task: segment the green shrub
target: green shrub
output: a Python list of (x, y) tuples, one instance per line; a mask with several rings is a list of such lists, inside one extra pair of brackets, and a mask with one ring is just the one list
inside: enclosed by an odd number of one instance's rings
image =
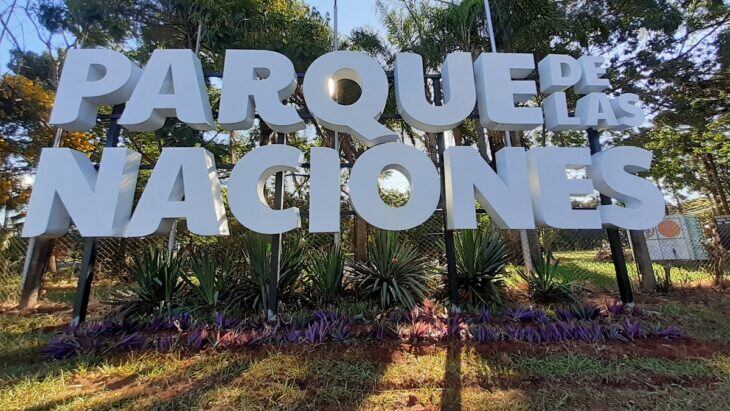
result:
[[(268, 281), (270, 275), (271, 259), (271, 245), (270, 236), (253, 233), (248, 233), (241, 257), (237, 264), (239, 272), (235, 273), (236, 279), (230, 286), (231, 291), (228, 305), (235, 309), (265, 311), (268, 303), (269, 288)], [(293, 237), (284, 242), (281, 255), (281, 270), (278, 283), (278, 295), (280, 300), (292, 300), (296, 291), (297, 284), (305, 265), (304, 245), (299, 237)]]
[(213, 310), (219, 307), (231, 285), (232, 277), (230, 273), (230, 265), (207, 253), (202, 251), (196, 251), (189, 257), (189, 268), (192, 274), (192, 278), (187, 275), (183, 275), (183, 279), (190, 289), (189, 304), (190, 308), (197, 310)]
[(458, 292), (461, 302), (457, 302), (476, 306), (480, 305), (501, 304), (500, 294), (505, 284), (502, 272), (508, 261), (505, 243), (499, 233), (487, 229), (459, 231), (455, 238)]
[(517, 270), (518, 274), (525, 280), (528, 286), (528, 292), (531, 298), (537, 302), (547, 302), (571, 300), (575, 299), (573, 291), (573, 283), (562, 280), (559, 276), (559, 259), (554, 259), (550, 251), (539, 261), (534, 263), (534, 270), (531, 274), (523, 270)]
[(133, 263), (129, 271), (134, 281), (129, 287), (116, 293), (108, 303), (119, 306), (119, 313), (124, 317), (130, 317), (163, 312), (170, 312), (176, 304), (184, 286), (183, 277), (183, 257), (171, 256), (166, 251), (150, 247), (141, 253), (133, 256)]
[(310, 255), (306, 278), (306, 286), (307, 290), (318, 303), (329, 303), (333, 302), (344, 294), (344, 255), (342, 249), (338, 246), (333, 246), (323, 250), (314, 250)]
[(388, 231), (380, 231), (376, 233), (374, 241), (368, 247), (368, 261), (353, 262), (352, 282), (359, 293), (379, 300), (381, 307), (385, 308), (394, 305), (400, 305), (411, 309), (427, 298), (428, 288), (427, 284), (431, 273), (431, 268), (428, 259), (420, 255), (416, 249), (405, 242), (400, 241), (397, 233)]

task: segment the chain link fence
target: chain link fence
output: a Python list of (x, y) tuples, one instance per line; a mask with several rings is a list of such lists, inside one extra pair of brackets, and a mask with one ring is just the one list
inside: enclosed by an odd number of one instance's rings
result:
[(24, 260), (27, 249), (27, 240), (19, 237), (12, 232), (6, 231), (0, 231), (0, 237), (2, 240), (0, 243), (0, 302), (12, 300), (17, 297)]
[[(674, 286), (689, 286), (712, 279), (711, 263), (704, 248), (705, 236), (701, 220), (690, 216), (668, 216), (659, 226), (644, 233), (652, 260), (655, 274), (660, 285), (670, 282)], [(550, 254), (558, 261), (560, 275), (589, 289), (605, 292), (616, 289), (615, 271), (604, 230), (563, 230), (540, 228), (530, 235), (543, 255)], [(168, 236), (152, 236), (141, 238), (105, 238), (98, 241), (95, 271), (95, 284), (107, 285), (130, 281), (129, 270), (133, 256), (150, 247), (165, 249), (168, 245)], [(83, 249), (83, 239), (74, 231), (56, 240), (53, 255), (48, 267), (47, 280), (61, 281), (67, 290), (66, 298), (74, 289)], [(5, 233), (1, 252), (0, 275), (0, 300), (6, 302), (16, 301), (28, 240), (13, 233)], [(401, 239), (418, 249), (419, 254), (429, 256), (435, 266), (445, 266), (442, 213), (436, 212), (428, 221), (413, 229), (401, 232)], [(238, 225), (230, 237), (202, 237), (189, 234), (182, 224), (178, 227), (175, 244), (176, 249), (183, 251), (203, 249), (230, 255), (239, 254), (243, 244), (245, 230)], [(284, 234), (285, 242), (293, 240), (305, 242), (306, 250), (323, 249), (335, 244), (334, 234), (310, 234), (303, 228)], [(341, 246), (350, 257), (355, 253), (355, 216), (345, 214), (342, 219)], [(634, 288), (639, 288), (641, 279), (633, 253), (633, 248), (627, 232), (621, 231), (627, 266)], [(519, 238), (515, 233), (503, 232), (511, 262), (517, 267), (522, 264), (522, 252), (519, 246)], [(109, 291), (107, 287), (92, 287), (92, 300), (102, 300)], [(367, 239), (371, 241), (376, 230), (369, 226)]]

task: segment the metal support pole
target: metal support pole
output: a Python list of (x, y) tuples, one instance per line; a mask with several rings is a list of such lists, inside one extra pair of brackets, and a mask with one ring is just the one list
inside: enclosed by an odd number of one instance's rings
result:
[[(92, 237), (84, 238), (84, 246), (81, 267), (80, 265), (75, 302), (73, 308), (71, 326), (77, 326), (85, 321), (87, 313), (90, 294), (94, 276), (97, 246), (98, 242), (97, 238)], [(117, 122), (124, 109), (124, 105), (116, 105), (113, 108), (108, 129), (108, 133), (105, 147), (116, 147), (119, 141), (120, 127)]]
[[(338, 50), (338, 7), (337, 0), (334, 0), (333, 21), (334, 19), (334, 29), (333, 50), (336, 51)], [(334, 141), (333, 148), (337, 153), (339, 159), (340, 151), (340, 146), (339, 133), (336, 131), (334, 131)], [(339, 231), (334, 234), (334, 242), (335, 246), (339, 248), (341, 245), (341, 232)], [(337, 92), (336, 83), (335, 85), (335, 97)]]
[[(460, 312), (459, 303), (456, 260), (456, 255), (453, 230), (448, 229), (447, 224), (447, 213), (445, 197), (445, 171), (444, 160), (445, 142), (444, 133), (437, 133), (437, 145), (439, 164), (441, 192), (440, 207), (442, 211), (443, 227), (443, 232), (447, 263), (447, 268), (448, 290), (453, 312)], [(433, 79), (434, 101), (434, 105), (441, 105), (442, 93), (440, 79)]]
[[(269, 321), (275, 321), (277, 316), (278, 308), (278, 288), (281, 270), (282, 234), (273, 234), (271, 237), (271, 243), (270, 270), (268, 282), (267, 299), (267, 317)], [(275, 185), (273, 209), (278, 210), (283, 209), (284, 192), (283, 181), (283, 172), (277, 172), (275, 175)], [(286, 144), (286, 135), (283, 133), (277, 133), (277, 144)]]
[[(610, 247), (618, 285), (621, 300), (625, 304), (634, 304), (634, 299), (622, 245), (619, 230), (615, 228), (607, 228), (606, 231)], [(602, 150), (598, 131), (592, 128), (587, 130), (587, 134), (589, 142), (591, 155), (597, 153)], [(613, 200), (609, 197), (602, 194), (600, 196), (600, 205), (611, 205)]]
[(84, 238), (84, 246), (81, 265), (79, 271), (78, 283), (77, 284), (75, 302), (73, 308), (71, 326), (77, 326), (84, 322), (86, 318), (92, 283), (93, 281), (97, 247), (97, 239), (93, 237)]

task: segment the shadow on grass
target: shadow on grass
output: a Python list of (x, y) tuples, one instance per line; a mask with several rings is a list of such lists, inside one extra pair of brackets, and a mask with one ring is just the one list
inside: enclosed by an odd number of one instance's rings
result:
[[(197, 356), (183, 368), (162, 372), (153, 370), (150, 377), (138, 378), (128, 377), (107, 383), (104, 376), (95, 375), (94, 370), (85, 384), (93, 390), (56, 398), (42, 404), (32, 404), (37, 410), (56, 407), (87, 408), (162, 409), (218, 408), (255, 409), (285, 408), (308, 409), (357, 409), (373, 393), (392, 360), (394, 347), (371, 345), (334, 345), (326, 344), (314, 346), (255, 347), (240, 351), (207, 352), (190, 356)], [(48, 376), (85, 368), (79, 361), (67, 361), (33, 375), (34, 381), (41, 381)], [(111, 360), (112, 364), (122, 364), (130, 358), (123, 356)], [(103, 384), (101, 388), (94, 388), (101, 378)], [(91, 368), (98, 364), (89, 361), (86, 365)], [(163, 355), (156, 361), (165, 362)], [(134, 375), (145, 373), (144, 368)]]
[(449, 344), (447, 351), (443, 388), (440, 402), (442, 410), (462, 410), (462, 369), (461, 371), (463, 345), (461, 341), (456, 341)]

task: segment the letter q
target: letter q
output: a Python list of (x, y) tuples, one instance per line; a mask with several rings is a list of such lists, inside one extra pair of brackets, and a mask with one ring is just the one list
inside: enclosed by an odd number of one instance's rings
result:
[[(375, 59), (362, 52), (348, 51), (337, 51), (328, 53), (316, 59), (310, 66), (306, 72), (303, 84), (303, 93), (309, 110), (319, 123), (335, 131), (352, 134), (368, 147), (384, 143), (397, 141), (397, 134), (378, 122), (385, 106), (388, 95), (388, 83), (386, 75), (380, 63)], [(337, 82), (346, 78), (357, 83), (362, 90), (360, 98), (352, 105), (342, 105), (334, 101), (329, 91), (329, 81)]]

